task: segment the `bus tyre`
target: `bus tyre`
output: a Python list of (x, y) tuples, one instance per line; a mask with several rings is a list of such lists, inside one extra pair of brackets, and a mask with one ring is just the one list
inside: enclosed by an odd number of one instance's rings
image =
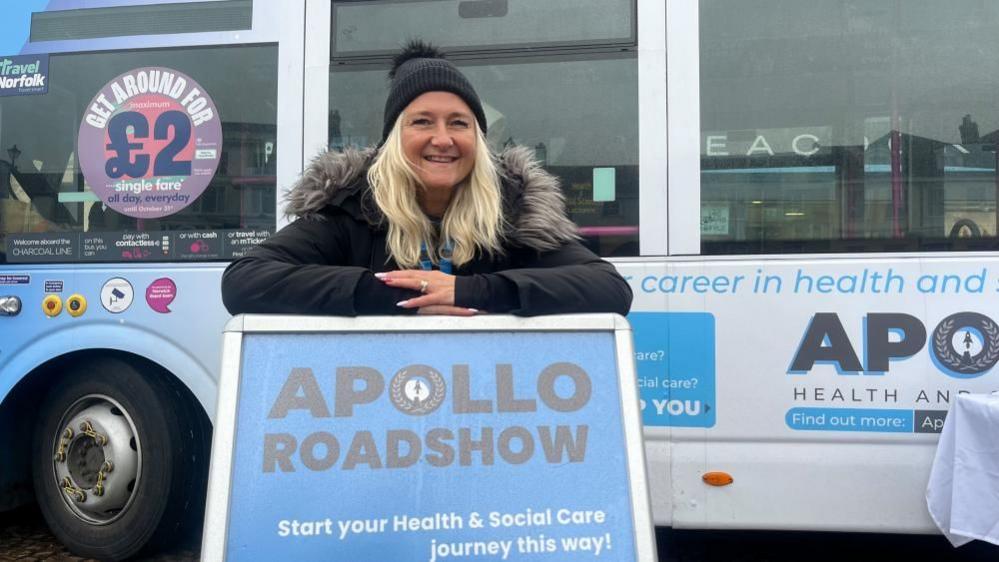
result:
[(956, 220), (948, 236), (952, 240), (959, 238), (982, 238), (982, 230), (976, 222), (970, 219), (964, 218)]
[(121, 358), (102, 358), (79, 366), (52, 388), (42, 405), (33, 443), (33, 477), (36, 496), (41, 510), (53, 534), (74, 554), (105, 560), (122, 560), (144, 549), (151, 550), (180, 541), (202, 525), (210, 436), (202, 411), (175, 381), (167, 380), (158, 372), (145, 372)]

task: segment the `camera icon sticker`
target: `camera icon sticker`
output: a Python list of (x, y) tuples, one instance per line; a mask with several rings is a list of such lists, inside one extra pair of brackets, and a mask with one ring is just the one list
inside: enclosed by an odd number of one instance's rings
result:
[(132, 285), (125, 278), (112, 278), (104, 283), (101, 290), (101, 303), (104, 308), (110, 312), (115, 314), (120, 313), (128, 309), (133, 301), (134, 293)]

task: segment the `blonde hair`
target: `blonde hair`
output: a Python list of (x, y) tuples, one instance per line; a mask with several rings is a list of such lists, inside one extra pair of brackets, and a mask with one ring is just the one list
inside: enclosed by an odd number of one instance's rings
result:
[(432, 222), (420, 208), (417, 196), (419, 190), (425, 189), (414, 170), (415, 164), (408, 161), (403, 150), (401, 132), (403, 115), (400, 115), (367, 173), (367, 177), (375, 202), (388, 222), (387, 252), (401, 268), (415, 268), (419, 266), (422, 244), (426, 245), (430, 259), (436, 264), (440, 262), (440, 249), (446, 239), (453, 243), (451, 260), (456, 267), (470, 262), (477, 254), (491, 255), (501, 254), (504, 225), (499, 178), (495, 162), (484, 136), (475, 122), (476, 139), (473, 169), (467, 178), (457, 185), (442, 219), (440, 237), (436, 237)]

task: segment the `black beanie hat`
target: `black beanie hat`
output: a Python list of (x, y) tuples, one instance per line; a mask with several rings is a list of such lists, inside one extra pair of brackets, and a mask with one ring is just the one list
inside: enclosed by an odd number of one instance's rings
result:
[(443, 91), (452, 93), (460, 97), (471, 109), (483, 133), (487, 130), (485, 115), (480, 101), (472, 85), (462, 73), (436, 48), (419, 40), (413, 40), (393, 59), (393, 66), (388, 76), (391, 81), (389, 94), (385, 104), (383, 132), (381, 142), (384, 143), (400, 114), (416, 97), (431, 91)]

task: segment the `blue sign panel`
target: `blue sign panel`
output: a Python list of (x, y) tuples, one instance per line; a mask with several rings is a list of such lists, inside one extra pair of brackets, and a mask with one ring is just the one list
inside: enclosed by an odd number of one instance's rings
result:
[(9, 285), (30, 284), (30, 275), (26, 274), (0, 274), (0, 285)]
[(798, 407), (786, 411), (785, 420), (789, 428), (796, 430), (874, 432), (911, 433), (914, 431), (914, 410), (900, 409), (852, 408), (832, 408)]
[(714, 427), (716, 418), (715, 363), (715, 319), (711, 313), (632, 313), (627, 317), (634, 330), (638, 385), (641, 391), (643, 423), (647, 426), (699, 427)]
[(32, 55), (0, 56), (0, 96), (10, 96), (40, 94), (45, 94), (48, 90), (48, 70), (49, 58), (47, 54)]
[(391, 560), (397, 562), (431, 562), (469, 559), (575, 561), (591, 557), (612, 561), (636, 560), (635, 528), (623, 428), (614, 333), (590, 332), (510, 332), (434, 333), (244, 334), (225, 549), (227, 560)]

